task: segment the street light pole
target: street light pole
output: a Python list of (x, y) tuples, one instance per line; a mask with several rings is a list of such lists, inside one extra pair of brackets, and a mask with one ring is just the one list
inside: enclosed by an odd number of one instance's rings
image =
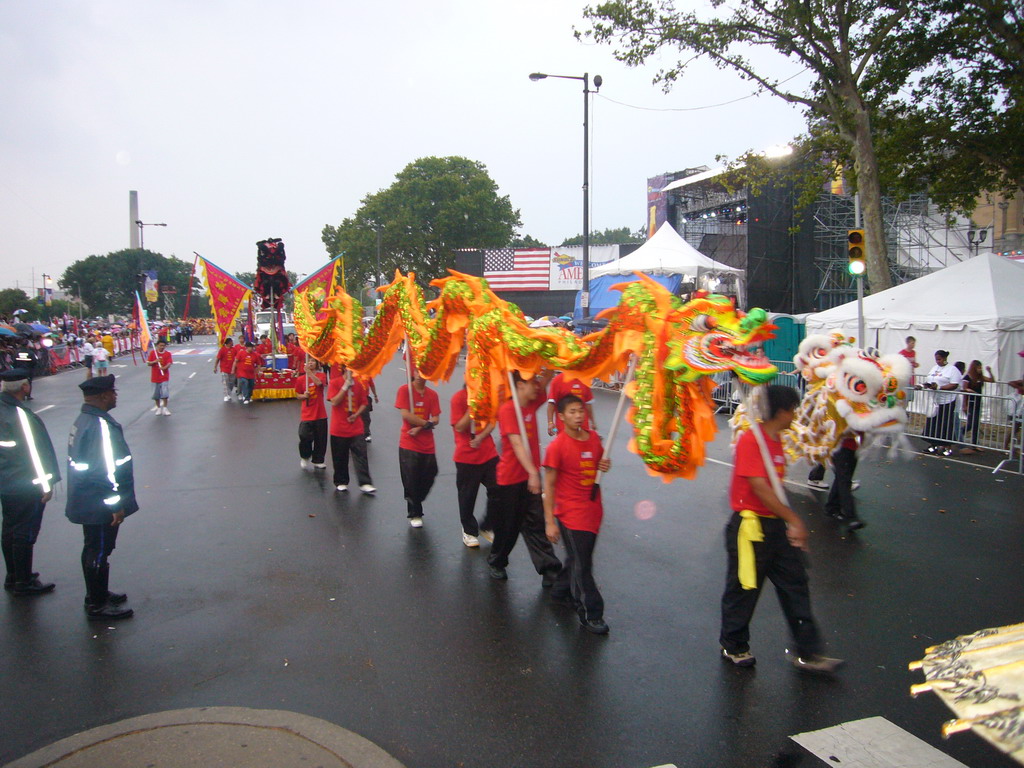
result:
[(83, 304), (80, 285), (80, 281), (75, 281), (78, 296), (80, 315), (80, 323), (83, 318)]
[(988, 229), (983, 229), (977, 230), (972, 227), (968, 230), (969, 252), (973, 252), (974, 257), (975, 256), (979, 255), (981, 244), (987, 239)]
[(168, 225), (165, 223), (145, 223), (140, 220), (136, 220), (135, 223), (139, 228), (140, 236), (140, 250), (144, 250), (144, 226), (156, 226), (165, 227)]
[[(536, 72), (528, 76), (533, 81), (538, 81), (550, 77), (562, 79), (582, 80), (583, 84), (584, 108), (583, 129), (584, 133), (583, 144), (583, 248), (582, 271), (581, 308), (582, 318), (589, 318), (590, 296), (589, 266), (590, 236), (589, 207), (589, 93), (589, 73), (579, 76), (554, 75)], [(594, 76), (595, 93), (599, 90), (604, 81), (599, 74)]]

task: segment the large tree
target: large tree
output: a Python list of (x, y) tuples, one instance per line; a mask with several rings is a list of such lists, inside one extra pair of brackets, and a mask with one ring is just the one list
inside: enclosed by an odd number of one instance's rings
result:
[[(670, 0), (618, 0), (587, 8), (584, 13), (593, 26), (584, 33), (599, 41), (616, 43), (615, 57), (630, 65), (639, 65), (669, 49), (681, 50), (685, 58), (661, 70), (656, 79), (668, 90), (694, 58), (705, 58), (789, 102), (804, 106), (810, 124), (823, 123), (840, 139), (854, 162), (851, 175), (860, 195), (867, 241), (868, 281), (872, 292), (892, 286), (883, 225), (880, 172), (872, 128), (874, 111), (894, 98), (921, 65), (921, 57), (943, 18), (933, 2), (893, 3), (886, 0), (740, 0), (726, 5), (725, 0), (711, 0), (712, 14), (676, 10)], [(801, 66), (814, 80), (804, 93), (788, 89), (783, 79), (771, 72), (792, 72), (792, 67), (779, 68), (781, 61)], [(749, 56), (755, 48), (776, 54), (776, 64), (755, 63)]]
[[(371, 296), (359, 289), (373, 284), (378, 274), (382, 285), (388, 283), (395, 270), (414, 271), (421, 284), (442, 276), (455, 264), (454, 251), (461, 248), (491, 248), (507, 246), (520, 224), (519, 210), (513, 208), (508, 196), (502, 196), (483, 164), (461, 157), (427, 157), (415, 161), (404, 168), (390, 187), (366, 196), (355, 214), (336, 226), (326, 225), (321, 234), (330, 255), (344, 255), (346, 284), (349, 292), (367, 301)], [(379, 271), (377, 267), (378, 244), (380, 257)]]
[[(66, 291), (77, 296), (80, 287), (82, 299), (91, 315), (128, 314), (133, 310), (139, 273), (154, 269), (162, 286), (173, 286), (175, 293), (174, 304), (177, 316), (183, 313), (192, 265), (173, 256), (169, 257), (143, 249), (127, 249), (103, 255), (93, 255), (76, 262), (66, 269), (58, 280), (58, 285)], [(194, 290), (191, 306), (202, 300)]]
[[(606, 245), (642, 242), (646, 239), (646, 234), (641, 231), (634, 233), (628, 227), (606, 228), (603, 232), (595, 230), (590, 234), (590, 245)], [(582, 233), (565, 239), (560, 246), (576, 246), (584, 244)]]

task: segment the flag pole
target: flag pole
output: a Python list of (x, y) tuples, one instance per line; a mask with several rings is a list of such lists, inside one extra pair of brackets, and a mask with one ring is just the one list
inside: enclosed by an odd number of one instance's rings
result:
[(199, 254), (195, 251), (193, 256), (195, 256), (190, 274), (186, 298), (186, 302), (184, 310), (184, 321), (188, 321), (192, 287), (196, 264), (199, 258)]

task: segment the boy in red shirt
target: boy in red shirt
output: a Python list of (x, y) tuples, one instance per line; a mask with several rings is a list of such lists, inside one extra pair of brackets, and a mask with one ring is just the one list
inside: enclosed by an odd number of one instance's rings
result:
[(253, 348), (253, 343), (249, 341), (236, 351), (232, 368), (232, 372), (236, 378), (236, 386), (240, 403), (245, 404), (251, 403), (256, 375), (256, 368), (259, 363), (259, 357)]
[(400, 410), (403, 419), (399, 445), (400, 470), (407, 506), (407, 515), (411, 527), (420, 528), (423, 524), (423, 502), (429, 493), (438, 472), (433, 432), (440, 415), (439, 399), (435, 391), (426, 386), (426, 380), (415, 370), (413, 374), (411, 398), (409, 385), (400, 386), (396, 395), (395, 407)]
[(150, 351), (147, 362), (151, 370), (151, 381), (154, 385), (154, 391), (153, 398), (156, 403), (154, 410), (157, 415), (170, 416), (170, 412), (167, 407), (169, 399), (169, 372), (172, 361), (172, 354), (166, 350), (166, 341), (159, 340), (154, 349)]
[(583, 429), (597, 431), (596, 423), (594, 419), (592, 407), (593, 396), (591, 388), (581, 380), (577, 379), (570, 381), (565, 377), (564, 373), (558, 373), (551, 382), (548, 393), (547, 420), (547, 431), (549, 436), (554, 435), (563, 428), (561, 416), (557, 411), (556, 405), (561, 398), (570, 394), (579, 398), (584, 404), (586, 418), (582, 426)]
[(217, 353), (214, 364), (213, 372), (216, 373), (219, 367), (221, 373), (223, 392), (223, 398), (226, 403), (231, 400), (231, 392), (236, 388), (236, 378), (233, 372), (235, 355), (239, 350), (234, 347), (232, 338), (228, 337)]
[(328, 422), (326, 409), (324, 403), (324, 392), (326, 384), (326, 376), (320, 370), (319, 362), (310, 357), (306, 363), (304, 375), (299, 376), (296, 381), (297, 398), (301, 401), (301, 414), (298, 432), (299, 440), (300, 465), (302, 469), (325, 469), (328, 432)]
[(349, 455), (351, 454), (361, 492), (372, 495), (375, 491), (369, 471), (362, 417), (367, 406), (368, 399), (366, 388), (341, 364), (332, 374), (328, 389), (328, 401), (332, 407), (330, 422), (330, 443), (336, 491), (347, 492), (349, 483)]
[(567, 555), (565, 563), (552, 589), (551, 599), (576, 607), (581, 625), (588, 631), (600, 635), (608, 634), (609, 629), (603, 618), (604, 601), (592, 574), (593, 553), (603, 516), (603, 508), (600, 490), (592, 496), (597, 471), (606, 472), (610, 469), (610, 460), (604, 457), (599, 435), (582, 427), (588, 417), (585, 405), (580, 397), (569, 393), (559, 399), (556, 406), (562, 426), (557, 437), (547, 448), (543, 465), (545, 469), (543, 498), (547, 539), (554, 544), (563, 539)]
[[(753, 429), (743, 432), (736, 445), (730, 499), (734, 513), (726, 528), (726, 548), (728, 556), (727, 581), (721, 604), (722, 620), (720, 638), (723, 658), (740, 667), (754, 666), (756, 659), (749, 651), (749, 626), (765, 577), (772, 581), (795, 641), (796, 653), (789, 658), (795, 667), (814, 672), (832, 672), (843, 662), (820, 655), (822, 642), (811, 611), (807, 573), (802, 551), (807, 549), (807, 530), (801, 518), (790, 507), (781, 493), (781, 483), (785, 475), (786, 460), (780, 434), (791, 425), (801, 397), (795, 389), (781, 385), (772, 385), (767, 388), (768, 418), (760, 425), (768, 458), (766, 462)], [(779, 482), (775, 485), (769, 477), (767, 463), (771, 464)]]
[(542, 587), (551, 587), (561, 569), (561, 564), (545, 534), (543, 506), (541, 499), (540, 452), (536, 413), (544, 403), (545, 386), (550, 377), (550, 371), (525, 381), (517, 371), (513, 371), (515, 394), (521, 408), (526, 436), (522, 437), (513, 401), (509, 399), (498, 409), (498, 423), (502, 436), (502, 448), (496, 474), (494, 539), (488, 559), (491, 578), (506, 580), (508, 557), (522, 533), (535, 569), (542, 576)]
[(478, 547), (481, 528), (475, 517), (474, 510), (479, 488), (482, 484), (487, 490), (487, 506), (482, 529), (493, 539), (493, 508), (498, 456), (491, 433), (496, 425), (493, 421), (477, 433), (468, 409), (468, 396), (465, 386), (451, 397), (450, 407), (455, 446), (453, 457), (456, 467), (456, 481), (460, 516), (463, 532), (463, 544), (468, 547)]

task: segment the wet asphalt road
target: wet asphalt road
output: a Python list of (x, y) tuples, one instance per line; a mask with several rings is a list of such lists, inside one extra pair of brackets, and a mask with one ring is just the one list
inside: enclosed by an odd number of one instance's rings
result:
[[(851, 538), (822, 516), (822, 494), (790, 485), (791, 502), (811, 522), (812, 601), (831, 653), (849, 661), (834, 679), (801, 675), (782, 659), (789, 640), (776, 600), (767, 590), (752, 627), (756, 669), (727, 667), (717, 656), (718, 613), (725, 566), (721, 532), (727, 516), (728, 438), (723, 430), (697, 480), (665, 484), (647, 476), (621, 430), (604, 487), (606, 516), (596, 559), (611, 635), (604, 639), (583, 633), (571, 612), (549, 604), (521, 543), (511, 557), (508, 582), (493, 582), (486, 573), (486, 547), (469, 551), (460, 541), (449, 428), (437, 430), (440, 475), (427, 502), (424, 529), (407, 526), (397, 459), (398, 415), (392, 400), (405, 372), (396, 361), (379, 377), (370, 459), (377, 497), (334, 493), (331, 477), (300, 471), (296, 445), (298, 402), (223, 403), (207, 337), (173, 351), (171, 417), (150, 413), (148, 371), (119, 358), (119, 418), (133, 452), (141, 510), (124, 524), (112, 562), (111, 588), (128, 591), (136, 618), (109, 626), (84, 620), (79, 528), (63, 518), (64, 486), (47, 508), (35, 568), (58, 585), (55, 594), (31, 600), (0, 599), (0, 764), (84, 729), (147, 713), (187, 707), (230, 706), (289, 710), (322, 718), (364, 735), (411, 768), (592, 766), (597, 767), (822, 765), (787, 739), (792, 735), (878, 714), (973, 768), (1014, 765), (970, 733), (943, 742), (938, 731), (950, 713), (933, 695), (911, 700), (907, 689), (922, 677), (906, 669), (931, 644), (982, 628), (1021, 621), (1024, 604), (1024, 481), (934, 457), (860, 467), (857, 497), (868, 528)], [(79, 371), (37, 381), (35, 402), (61, 455), (80, 402)], [(607, 429), (617, 394), (597, 392), (598, 421)], [(444, 425), (454, 384), (440, 385)], [(653, 502), (655, 515), (636, 514), (639, 501)]]

